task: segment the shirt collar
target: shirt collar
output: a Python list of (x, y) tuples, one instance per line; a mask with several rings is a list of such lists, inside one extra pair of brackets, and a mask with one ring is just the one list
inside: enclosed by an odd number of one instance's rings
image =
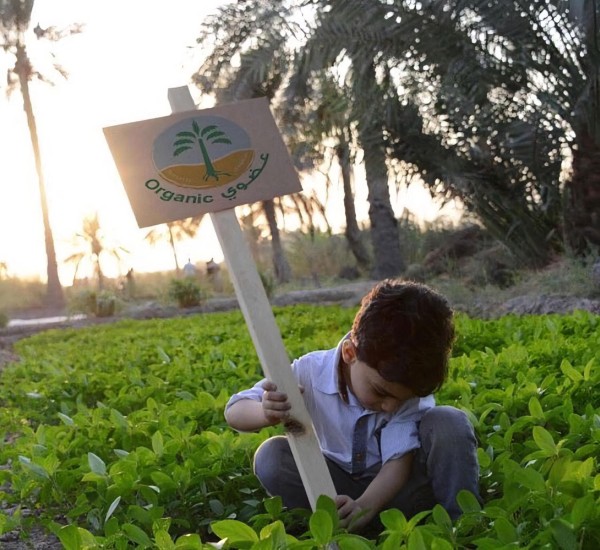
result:
[(341, 355), (342, 343), (350, 336), (350, 332), (341, 339), (336, 348), (329, 351), (320, 371), (314, 380), (314, 387), (319, 391), (326, 394), (337, 394), (339, 390), (338, 366), (341, 359)]

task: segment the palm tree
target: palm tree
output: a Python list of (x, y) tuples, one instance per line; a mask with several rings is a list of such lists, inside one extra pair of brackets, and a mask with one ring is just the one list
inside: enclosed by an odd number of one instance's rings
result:
[[(331, 67), (346, 68), (346, 79), (352, 83), (351, 118), (366, 159), (372, 228), (388, 236), (395, 231), (382, 167), (390, 158), (403, 166), (407, 178), (419, 176), (436, 196), (460, 199), (468, 210), (474, 213), (494, 236), (505, 243), (526, 265), (542, 266), (566, 246), (579, 254), (600, 245), (600, 196), (597, 177), (600, 162), (598, 0), (512, 0), (498, 3), (485, 0), (372, 1), (352, 0), (288, 1), (275, 4), (248, 1), (229, 6), (208, 23), (206, 35), (215, 31), (215, 49), (202, 69), (205, 79), (215, 81), (232, 72), (228, 65), (235, 54), (241, 61), (228, 81), (241, 86), (263, 81), (268, 71), (278, 71), (289, 102), (302, 103), (314, 94), (314, 75)], [(395, 250), (395, 238), (374, 252), (376, 267), (384, 251)], [(571, 165), (571, 175), (565, 175), (564, 165)], [(381, 241), (374, 235), (373, 246)]]
[[(37, 174), (44, 231), (44, 238), (47, 261), (47, 283), (46, 304), (51, 307), (64, 307), (64, 294), (58, 275), (56, 255), (46, 196), (46, 189), (36, 122), (30, 91), (29, 82), (36, 78), (43, 81), (44, 77), (33, 68), (28, 55), (26, 44), (25, 34), (29, 27), (32, 9), (34, 4), (33, 0), (0, 0), (0, 28), (1, 44), (4, 51), (14, 55), (15, 63), (8, 75), (9, 93), (18, 86), (22, 96), (34, 157)], [(38, 38), (47, 38), (51, 40), (57, 40), (68, 34), (81, 31), (76, 26), (64, 31), (58, 31), (53, 28), (43, 30), (38, 25), (34, 31)], [(59, 66), (55, 64), (55, 69), (64, 77), (66, 72)]]
[(65, 263), (75, 263), (75, 270), (73, 280), (75, 280), (82, 263), (88, 261), (93, 265), (98, 284), (98, 289), (103, 290), (105, 286), (105, 276), (102, 267), (102, 259), (105, 257), (113, 257), (120, 263), (124, 255), (129, 253), (125, 248), (107, 243), (102, 231), (98, 214), (97, 212), (84, 218), (81, 232), (75, 234), (73, 245), (79, 250), (65, 259)]
[(311, 101), (301, 104), (284, 102), (277, 113), (287, 129), (286, 136), (298, 168), (318, 170), (325, 176), (327, 185), (332, 185), (330, 174), (333, 162), (337, 162), (341, 173), (345, 222), (345, 237), (359, 267), (366, 271), (370, 269), (371, 259), (362, 238), (362, 234), (357, 221), (354, 199), (353, 177), (356, 145), (355, 133), (352, 128), (352, 121), (350, 117), (349, 90), (341, 86), (330, 72), (324, 71), (318, 77)]
[(170, 222), (157, 226), (149, 231), (144, 238), (152, 245), (164, 240), (168, 241), (171, 247), (173, 255), (176, 272), (180, 274), (180, 267), (177, 255), (176, 246), (176, 242), (188, 238), (192, 238), (195, 236), (203, 218), (203, 214), (182, 220)]
[[(315, 10), (311, 4), (326, 8), (336, 2), (304, 2), (266, 3), (258, 1), (249, 1), (242, 4), (224, 6), (212, 19), (208, 20), (198, 41), (213, 48), (211, 53), (195, 75), (196, 82), (208, 91), (215, 88), (228, 89), (231, 97), (240, 98), (248, 91), (263, 86), (273, 93), (285, 82), (288, 91), (285, 97), (298, 102), (308, 100), (311, 94), (310, 72), (325, 70), (332, 66), (345, 45), (337, 43), (337, 53), (323, 57), (315, 38), (321, 17), (328, 17), (326, 9)], [(398, 229), (389, 198), (385, 151), (382, 147), (383, 129), (379, 119), (364, 117), (359, 126), (359, 144), (365, 152), (365, 165), (369, 190), (371, 233), (375, 256), (373, 269), (375, 277), (397, 276), (404, 268), (399, 241)], [(361, 28), (360, 19), (353, 18), (354, 29)], [(233, 69), (230, 62), (237, 55), (240, 61)], [(302, 24), (312, 19), (315, 26)]]

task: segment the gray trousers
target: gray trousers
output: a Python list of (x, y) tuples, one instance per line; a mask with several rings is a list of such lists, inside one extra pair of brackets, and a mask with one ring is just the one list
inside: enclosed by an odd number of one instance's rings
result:
[[(477, 444), (472, 425), (463, 411), (449, 406), (437, 406), (427, 411), (420, 422), (419, 431), (421, 446), (416, 452), (410, 477), (398, 494), (392, 500), (386, 508), (399, 508), (408, 518), (421, 511), (430, 509), (437, 503), (441, 504), (454, 520), (462, 513), (456, 501), (456, 494), (462, 489), (470, 490), (479, 499), (478, 487), (479, 469), (477, 458)], [(265, 489), (271, 496), (281, 496), (284, 505), (289, 508), (311, 508), (286, 436), (276, 436), (265, 441), (257, 450), (254, 460), (254, 472)], [(325, 458), (337, 493), (347, 495), (354, 499), (360, 497), (380, 469), (380, 465), (367, 470), (359, 477), (348, 473), (334, 462)]]

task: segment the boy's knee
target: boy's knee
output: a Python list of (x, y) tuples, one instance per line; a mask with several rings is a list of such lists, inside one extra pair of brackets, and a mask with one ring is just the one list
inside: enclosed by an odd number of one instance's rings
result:
[(273, 495), (278, 493), (279, 481), (279, 477), (281, 470), (281, 466), (285, 459), (285, 455), (292, 453), (287, 440), (284, 436), (277, 436), (264, 441), (257, 450), (254, 456), (254, 472), (258, 479), (269, 494)]
[(437, 441), (443, 440), (455, 443), (459, 441), (470, 440), (474, 440), (474, 432), (473, 427), (466, 413), (461, 410), (451, 406), (437, 406), (428, 410), (422, 417), (419, 430), (422, 440), (429, 440), (434, 436)]

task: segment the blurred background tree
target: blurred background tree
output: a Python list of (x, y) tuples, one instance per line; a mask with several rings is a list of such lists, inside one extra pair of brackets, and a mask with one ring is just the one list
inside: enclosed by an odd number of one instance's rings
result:
[(582, 256), (600, 247), (599, 135), (599, 3), (595, 0), (426, 1), (290, 0), (274, 3), (248, 0), (226, 5), (204, 23), (198, 42), (211, 50), (193, 78), (206, 94), (227, 88), (230, 99), (243, 98), (248, 90), (268, 89), (284, 136), (293, 135), (296, 142), (316, 143), (307, 136), (334, 134), (315, 127), (316, 118), (307, 115), (324, 96), (324, 74), (344, 89), (347, 134), (361, 151), (368, 189), (370, 231), (374, 258), (372, 274), (377, 277), (400, 274), (405, 264), (399, 247), (398, 228), (390, 203), (388, 184), (407, 185), (419, 178), (436, 198), (459, 200), (470, 214), (527, 266), (542, 267), (563, 251)]
[(88, 262), (93, 266), (94, 274), (97, 280), (98, 290), (103, 290), (105, 287), (105, 277), (103, 267), (102, 269), (103, 258), (108, 257), (113, 257), (120, 266), (123, 259), (130, 252), (121, 246), (109, 243), (104, 235), (102, 231), (98, 214), (97, 212), (89, 216), (85, 217), (82, 223), (82, 230), (74, 236), (72, 245), (76, 251), (64, 260), (68, 263), (76, 264), (73, 279), (74, 286), (82, 264)]
[(193, 238), (197, 232), (203, 219), (203, 213), (202, 215), (158, 225), (147, 232), (144, 239), (153, 245), (165, 241), (169, 243), (172, 251), (176, 273), (179, 274), (181, 270), (177, 254), (176, 243), (186, 238)]
[[(0, 45), (4, 51), (14, 57), (14, 64), (7, 72), (7, 94), (19, 88), (23, 101), (23, 106), (27, 121), (37, 175), (44, 232), (44, 238), (47, 261), (47, 288), (45, 306), (62, 308), (65, 304), (62, 286), (59, 281), (54, 240), (49, 215), (43, 166), (36, 122), (29, 84), (33, 80), (52, 83), (46, 76), (35, 70), (28, 55), (27, 44), (27, 33), (29, 29), (34, 0), (0, 0)], [(33, 31), (36, 38), (57, 41), (68, 35), (80, 32), (81, 28), (77, 24), (62, 30), (51, 27), (43, 30), (38, 24)], [(67, 76), (65, 71), (59, 64), (53, 63), (54, 70), (63, 77)]]

